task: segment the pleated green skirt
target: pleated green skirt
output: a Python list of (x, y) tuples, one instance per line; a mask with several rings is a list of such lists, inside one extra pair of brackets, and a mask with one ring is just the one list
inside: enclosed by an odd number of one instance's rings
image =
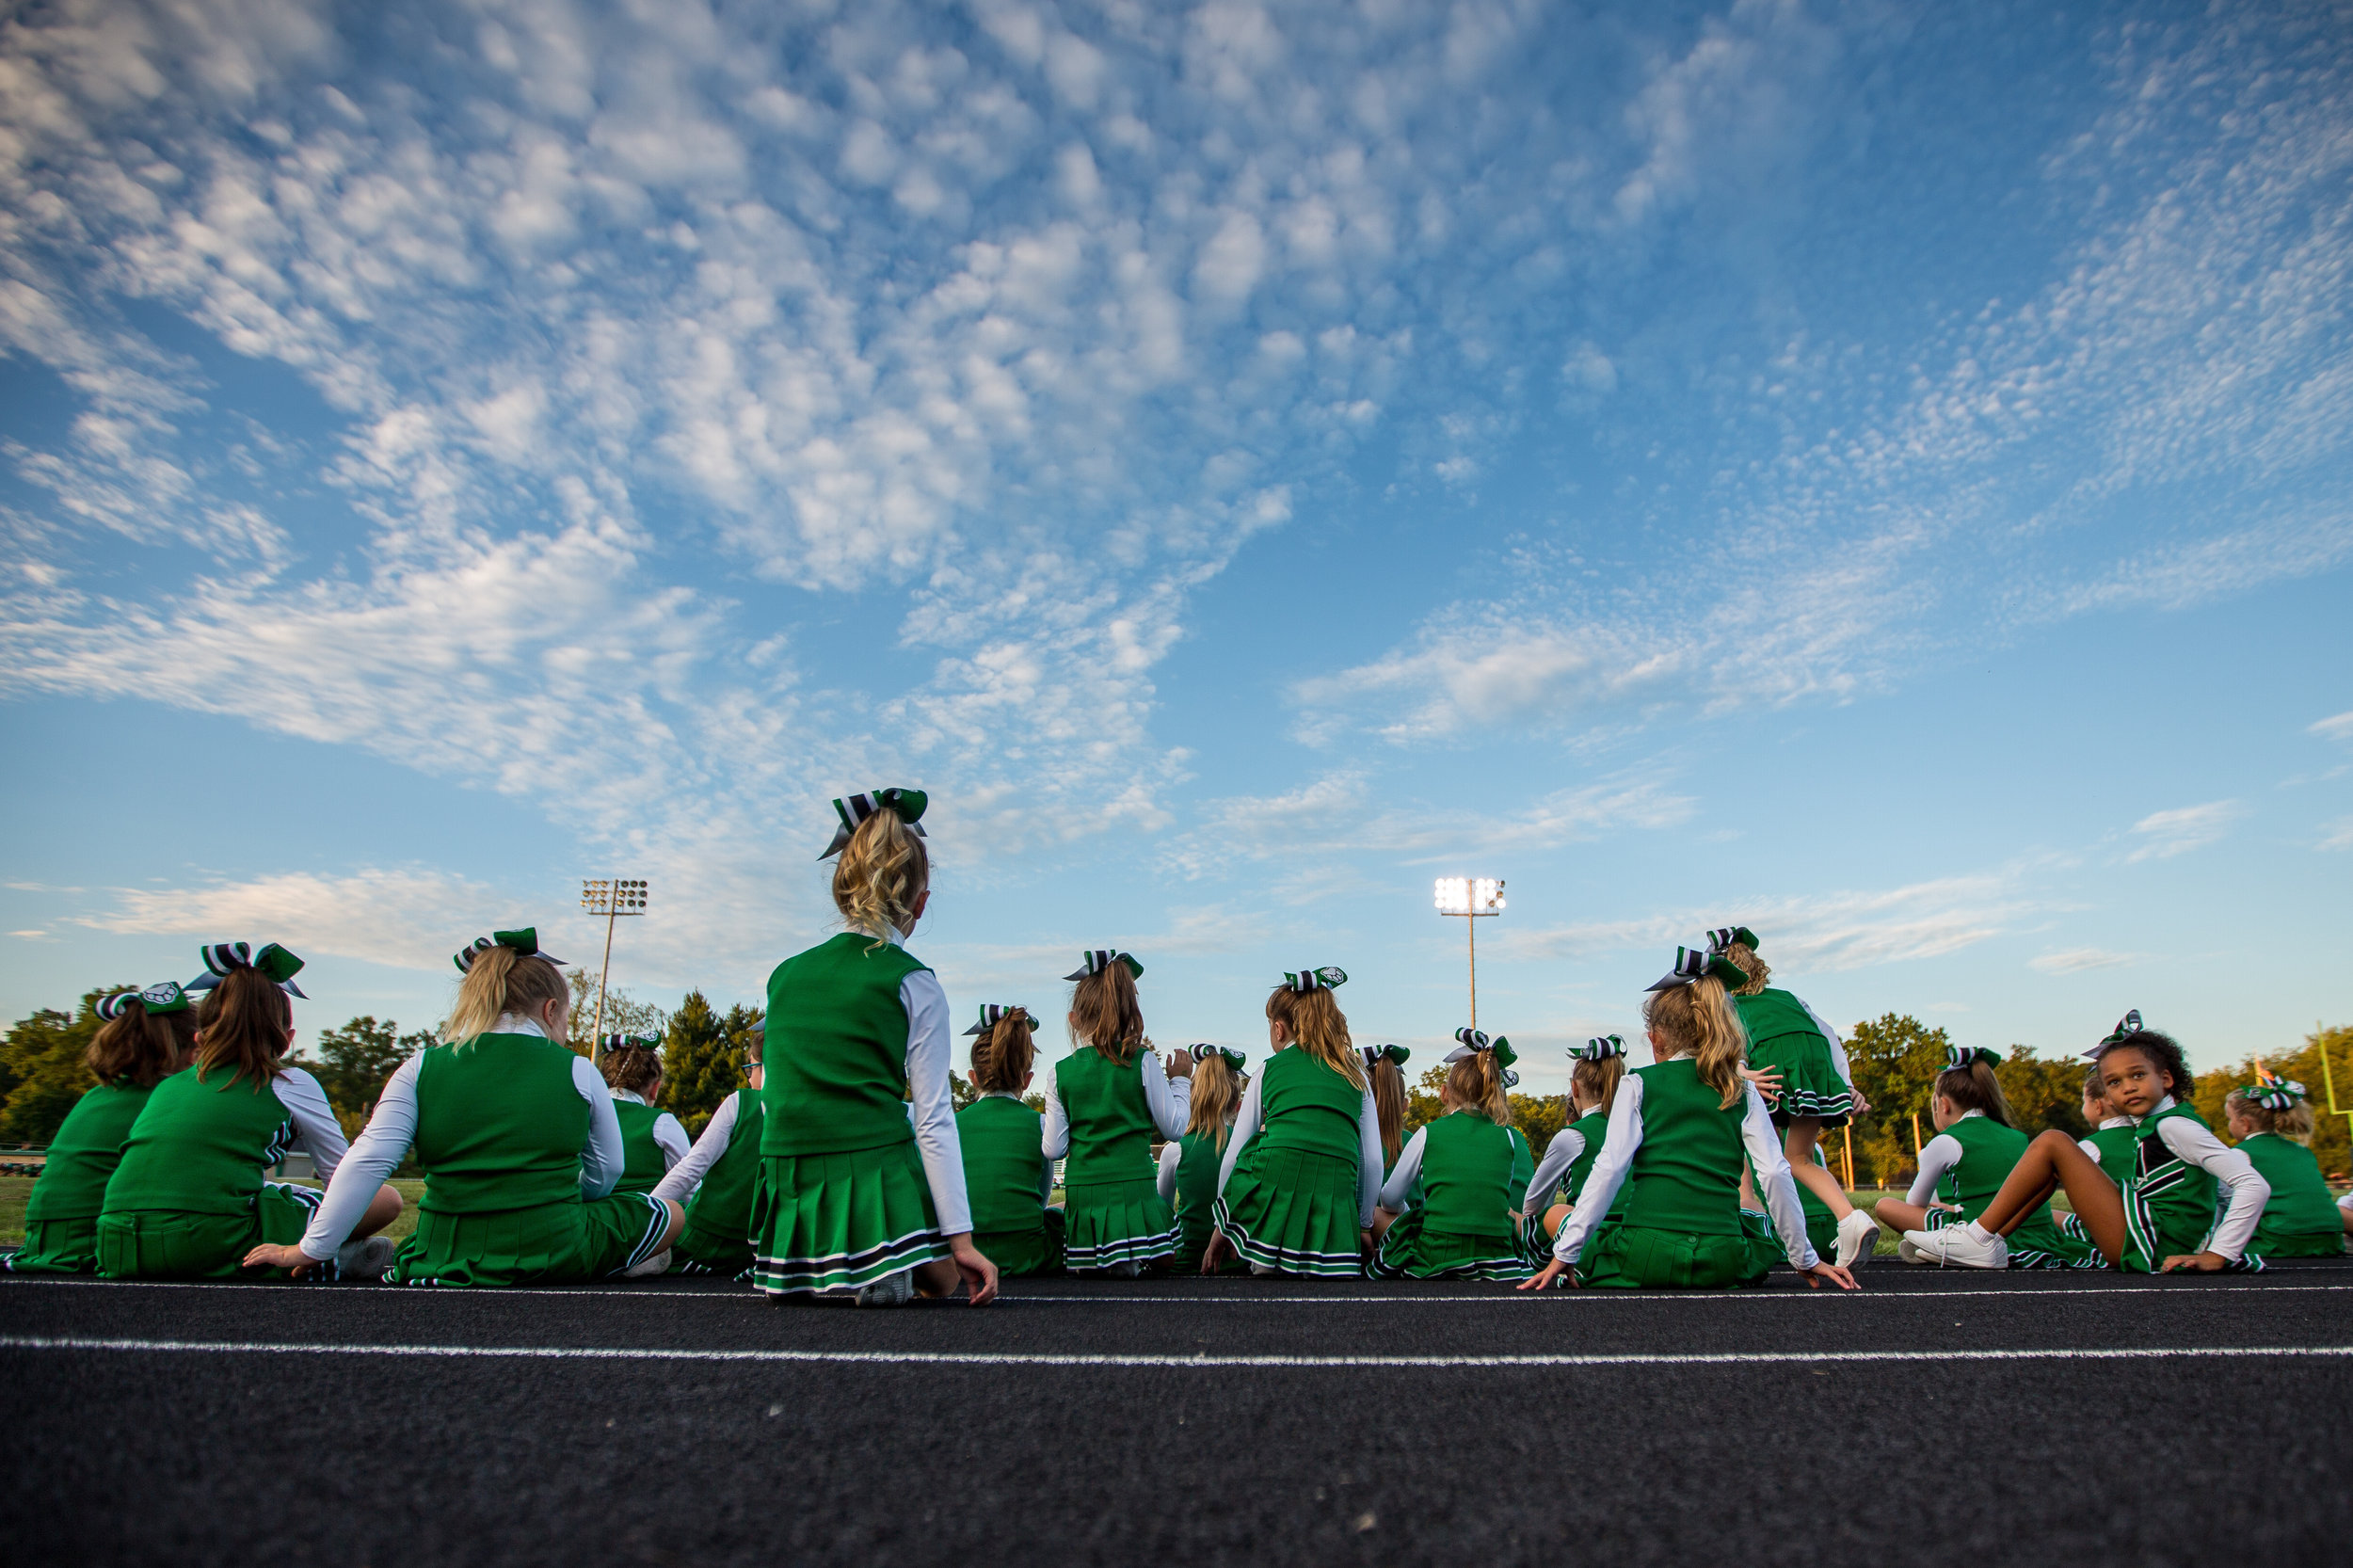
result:
[(1357, 1168), (1354, 1160), (1290, 1149), (1263, 1149), (1255, 1146), (1244, 1153), (1214, 1206), (1215, 1223), (1246, 1264), (1279, 1273), (1319, 1277), (1355, 1277), (1363, 1274)]
[(1463, 1278), (1512, 1281), (1526, 1279), (1532, 1271), (1526, 1236), (1518, 1234), (1473, 1235), (1437, 1231), (1425, 1227), (1426, 1209), (1405, 1212), (1385, 1231), (1369, 1271), (1379, 1277), (1430, 1279)]
[(2277, 1233), (2265, 1235), (2259, 1229), (2257, 1237), (2249, 1243), (2249, 1251), (2266, 1258), (2294, 1257), (2336, 1257), (2344, 1255), (2345, 1238), (2342, 1228), (2335, 1232)]
[(456, 1213), (420, 1208), (416, 1228), (402, 1244), (384, 1280), (391, 1284), (479, 1288), (573, 1284), (601, 1278), (636, 1265), (654, 1254), (667, 1226), (666, 1209), (648, 1193), (616, 1193), (598, 1200), (563, 1202), (501, 1211)]
[(1751, 1043), (1747, 1064), (1754, 1070), (1782, 1074), (1779, 1102), (1773, 1105), (1772, 1118), (1776, 1126), (1785, 1126), (1792, 1118), (1817, 1117), (1825, 1127), (1844, 1126), (1851, 1117), (1852, 1090), (1836, 1073), (1826, 1043), (1818, 1033), (1807, 1031)]
[(1737, 1234), (1696, 1235), (1620, 1224), (1603, 1226), (1587, 1245), (1577, 1266), (1579, 1284), (1588, 1288), (1715, 1288), (1757, 1286), (1785, 1255), (1778, 1240), (1749, 1227)]
[(97, 1215), (87, 1215), (27, 1222), (24, 1240), (5, 1264), (10, 1272), (51, 1274), (86, 1274), (97, 1272)]
[(1127, 1263), (1140, 1264), (1173, 1257), (1177, 1252), (1179, 1230), (1170, 1205), (1159, 1194), (1155, 1181), (1149, 1176), (1124, 1181), (1066, 1187), (1064, 1268), (1074, 1272), (1097, 1271)]
[[(289, 1245), (299, 1242), (323, 1194), (318, 1190), (279, 1183), (264, 1183), (245, 1213), (228, 1214), (158, 1210), (120, 1210), (101, 1214), (96, 1223), (97, 1273), (108, 1278), (254, 1278), (263, 1272), (243, 1270), (243, 1257), (257, 1244)], [(268, 1277), (285, 1277), (282, 1271), (270, 1270)]]
[(1064, 1263), (1065, 1217), (1062, 1208), (1043, 1208), (1039, 1224), (1025, 1228), (974, 1233), (973, 1241), (979, 1251), (998, 1266), (1000, 1277), (1017, 1277), (1061, 1271)]
[(916, 1144), (909, 1142), (842, 1153), (762, 1157), (763, 1184), (753, 1212), (751, 1234), (755, 1244), (754, 1284), (769, 1294), (844, 1293), (933, 1259), (949, 1257)]

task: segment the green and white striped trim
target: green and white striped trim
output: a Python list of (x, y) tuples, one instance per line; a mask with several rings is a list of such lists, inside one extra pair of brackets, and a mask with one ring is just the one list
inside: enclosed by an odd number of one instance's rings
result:
[(659, 1252), (668, 1219), (665, 1204), (648, 1192), (639, 1194), (649, 1209), (647, 1227), (626, 1259), (606, 1277), (617, 1276), (646, 1261)]
[(1176, 1256), (1181, 1238), (1181, 1225), (1173, 1224), (1166, 1232), (1128, 1238), (1097, 1245), (1082, 1247), (1065, 1245), (1064, 1260), (1066, 1271), (1074, 1272), (1098, 1271), (1125, 1263), (1143, 1263)]
[(1417, 1274), (1390, 1261), (1390, 1239), (1395, 1233), (1394, 1229), (1385, 1236), (1369, 1267), (1368, 1273), (1375, 1278), (1468, 1279), (1517, 1282), (1526, 1279), (1533, 1271), (1529, 1257), (1517, 1252), (1505, 1252), (1487, 1256), (1462, 1260), (1436, 1271)]
[(951, 1256), (939, 1231), (928, 1226), (854, 1254), (783, 1257), (763, 1256), (757, 1258), (752, 1271), (753, 1282), (760, 1290), (774, 1295), (853, 1290), (932, 1259)]
[(1849, 1090), (1833, 1095), (1821, 1095), (1807, 1091), (1794, 1091), (1785, 1088), (1781, 1093), (1780, 1102), (1774, 1109), (1777, 1115), (1785, 1118), (1814, 1118), (1850, 1117), (1852, 1112), (1852, 1091)]
[(1273, 1269), (1281, 1273), (1310, 1276), (1359, 1278), (1364, 1276), (1364, 1258), (1354, 1250), (1342, 1254), (1286, 1250), (1256, 1240), (1234, 1221), (1223, 1194), (1214, 1201), (1212, 1212), (1214, 1227), (1227, 1239), (1246, 1264)]

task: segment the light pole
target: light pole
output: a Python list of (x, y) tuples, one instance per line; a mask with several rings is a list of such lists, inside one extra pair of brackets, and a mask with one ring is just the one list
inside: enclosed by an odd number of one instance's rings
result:
[(1501, 879), (1456, 877), (1440, 877), (1435, 880), (1434, 901), (1437, 911), (1442, 915), (1465, 918), (1468, 947), (1471, 1026), (1476, 1027), (1476, 919), (1498, 915), (1506, 904), (1501, 894), (1505, 884)]
[(645, 915), (647, 900), (647, 883), (643, 880), (583, 879), (582, 908), (593, 914), (601, 913), (607, 917), (608, 926), (588, 1056), (594, 1060), (601, 1032), (615, 921), (621, 917)]

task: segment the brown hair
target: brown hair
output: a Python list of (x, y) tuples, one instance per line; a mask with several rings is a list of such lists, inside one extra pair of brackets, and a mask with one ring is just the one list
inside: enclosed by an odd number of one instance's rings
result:
[(914, 918), (914, 906), (928, 886), (928, 856), (923, 840), (892, 808), (879, 808), (858, 824), (838, 857), (830, 888), (837, 907), (849, 928), (869, 935), (881, 946), (888, 929), (904, 932)]
[(2226, 1114), (2244, 1114), (2254, 1123), (2259, 1131), (2280, 1134), (2299, 1140), (2309, 1139), (2314, 1130), (2315, 1117), (2309, 1102), (2298, 1100), (2284, 1111), (2272, 1111), (2252, 1099), (2244, 1088), (2235, 1088), (2225, 1098)]
[(1222, 1052), (1212, 1052), (1197, 1062), (1193, 1074), (1187, 1136), (1212, 1136), (1216, 1148), (1223, 1149), (1243, 1091), (1241, 1076), (1229, 1066)]
[(1933, 1093), (1948, 1099), (1963, 1112), (1975, 1111), (2007, 1127), (2016, 1128), (2016, 1121), (1993, 1066), (1982, 1060), (1974, 1060), (1965, 1067), (1945, 1067), (1934, 1080)]
[(1770, 967), (1746, 943), (1736, 941), (1728, 946), (1723, 955), (1748, 977), (1747, 983), (1737, 988), (1736, 994), (1749, 996), (1759, 994), (1767, 987), (1771, 973)]
[(148, 1088), (179, 1070), (196, 1046), (196, 1013), (190, 1008), (165, 1014), (150, 1014), (136, 996), (123, 1000), (115, 1017), (103, 1025), (86, 1051), (85, 1061), (102, 1083)]
[(1579, 1058), (1573, 1066), (1572, 1080), (1574, 1085), (1597, 1097), (1599, 1111), (1606, 1116), (1613, 1107), (1615, 1094), (1625, 1070), (1625, 1057), (1621, 1054), (1595, 1061)]
[(452, 1015), (440, 1031), (444, 1043), (460, 1042), (492, 1031), (501, 1016), (515, 1013), (536, 1017), (548, 1001), (560, 1000), (568, 1008), (570, 997), (560, 968), (542, 955), (522, 955), (512, 949), (495, 946), (478, 951), (465, 975)]
[(1709, 975), (1693, 982), (1651, 994), (1643, 1008), (1644, 1022), (1670, 1047), (1670, 1056), (1690, 1051), (1696, 1058), (1700, 1079), (1721, 1094), (1722, 1107), (1730, 1108), (1741, 1098), (1745, 1081), (1739, 1077), (1747, 1043), (1746, 1032), (1722, 984)]
[(1370, 1064), (1369, 1084), (1373, 1094), (1380, 1138), (1385, 1159), (1393, 1162), (1401, 1150), (1405, 1095), (1402, 1074), (1398, 1064), (1385, 1055)]
[(291, 1046), (292, 1010), (286, 993), (274, 982), (252, 968), (239, 968), (221, 978), (220, 984), (207, 992), (198, 1010), (196, 1063), (200, 1082), (211, 1068), (231, 1067), (231, 1082), (250, 1074), (258, 1091), (280, 1074), (279, 1061)]
[(1034, 1022), (1023, 1008), (1009, 1009), (985, 1034), (976, 1037), (969, 1053), (973, 1083), (982, 1093), (1018, 1093), (1032, 1069), (1034, 1055)]
[(2097, 1101), (2104, 1110), (2106, 1106), (2104, 1075), (2095, 1064), (2087, 1072), (2083, 1089), (2083, 1097), (2088, 1101)]
[(1070, 1003), (1070, 1028), (1075, 1044), (1092, 1048), (1113, 1064), (1124, 1066), (1132, 1060), (1145, 1032), (1134, 977), (1125, 962), (1115, 958), (1098, 971), (1083, 976), (1075, 985)]
[(1481, 1113), (1500, 1126), (1511, 1126), (1512, 1112), (1500, 1072), (1493, 1051), (1477, 1051), (1450, 1064), (1446, 1085), (1458, 1104)]
[(1277, 985), (1271, 994), (1264, 1009), (1270, 1021), (1283, 1023), (1291, 1040), (1361, 1091), (1369, 1087), (1361, 1058), (1353, 1046), (1347, 1024), (1330, 988), (1320, 986), (1312, 991), (1295, 992), (1287, 985)]
[(645, 1096), (663, 1075), (660, 1053), (653, 1048), (640, 1045), (625, 1045), (606, 1052), (598, 1066), (610, 1088)]

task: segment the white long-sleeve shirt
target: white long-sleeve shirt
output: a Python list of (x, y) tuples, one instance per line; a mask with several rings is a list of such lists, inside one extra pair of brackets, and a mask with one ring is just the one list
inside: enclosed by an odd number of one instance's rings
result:
[[(1553, 1250), (1556, 1258), (1573, 1265), (1625, 1182), (1642, 1140), (1641, 1108), (1643, 1078), (1640, 1072), (1627, 1072), (1619, 1084), (1604, 1136), (1603, 1147), (1590, 1170), (1578, 1201), (1560, 1229)], [(1775, 1229), (1793, 1266), (1802, 1270), (1814, 1268), (1818, 1260), (1806, 1234), (1803, 1212), (1793, 1176), (1763, 1100), (1754, 1085), (1743, 1081), (1744, 1108), (1740, 1136), (1750, 1161), (1759, 1176)]]
[[(416, 1085), (423, 1052), (408, 1057), (389, 1079), (367, 1127), (342, 1161), (299, 1244), (306, 1256), (321, 1260), (331, 1257), (360, 1221), (380, 1187), (405, 1157), (414, 1138), (418, 1118)], [(575, 1057), (571, 1069), (572, 1085), (590, 1108), (590, 1127), (581, 1157), (580, 1188), (584, 1198), (595, 1200), (610, 1193), (625, 1165), (625, 1152), (608, 1085), (585, 1057)], [(548, 1036), (535, 1020), (512, 1014), (501, 1016), (489, 1032)]]
[[(703, 1131), (683, 1157), (675, 1159), (652, 1192), (656, 1197), (682, 1204), (697, 1190), (712, 1163), (725, 1153), (731, 1140), (744, 1090), (739, 1089), (728, 1096), (716, 1111)], [(660, 1139), (660, 1123), (655, 1135)]]
[(1571, 1166), (1583, 1154), (1586, 1139), (1572, 1126), (1564, 1128), (1554, 1135), (1537, 1167), (1522, 1200), (1521, 1210), (1524, 1216), (1538, 1212), (1537, 1207), (1566, 1176)]
[(330, 1180), (349, 1147), (327, 1096), (313, 1075), (301, 1067), (282, 1067), (270, 1087), (288, 1111), (294, 1132), (293, 1143), (310, 1156), (321, 1181)]
[[(1363, 1093), (1359, 1117), (1359, 1176), (1360, 1228), (1370, 1227), (1381, 1192), (1383, 1161), (1377, 1109), (1369, 1086)], [(1264, 1121), (1260, 1095), (1263, 1074), (1251, 1078), (1230, 1132), (1219, 1175), (1218, 1192), (1223, 1194), (1241, 1152), (1261, 1128)]]
[[(2254, 1234), (2271, 1192), (2268, 1184), (2242, 1151), (2224, 1145), (2212, 1130), (2190, 1116), (2175, 1116), (2159, 1123), (2159, 1137), (2170, 1153), (2214, 1176), (2223, 1186), (2217, 1196), (2218, 1223), (2204, 1248), (2231, 1261), (2238, 1260)], [(2160, 1112), (2175, 1103), (2169, 1095), (2161, 1099), (2155, 1111)], [(2136, 1128), (2147, 1118), (2134, 1119)]]
[[(1161, 1137), (1172, 1140), (1182, 1137), (1190, 1118), (1190, 1079), (1169, 1080), (1156, 1053), (1140, 1048), (1141, 1080), (1147, 1112)], [(1066, 1157), (1070, 1144), (1069, 1116), (1059, 1096), (1057, 1074), (1050, 1068), (1044, 1090), (1046, 1105), (1042, 1128), (1042, 1151), (1048, 1160)]]
[[(913, 970), (902, 981), (898, 996), (910, 1024), (904, 1065), (911, 1097), (908, 1110), (940, 1232), (945, 1236), (970, 1232), (972, 1224), (950, 1086), (953, 1038), (947, 999), (936, 975), (927, 969)], [(894, 929), (886, 937), (894, 945), (903, 945), (903, 939)]]
[[(651, 1136), (663, 1152), (665, 1175), (691, 1153), (691, 1142), (678, 1119), (669, 1112), (660, 1112), (654, 1121)], [(616, 1101), (625, 1101), (642, 1106), (648, 1104), (641, 1095), (630, 1090), (614, 1090), (613, 1096)]]
[[(1964, 1153), (1963, 1145), (1949, 1133), (1940, 1132), (1923, 1146), (1920, 1152), (1918, 1173), (1906, 1196), (1906, 1201), (1913, 1206), (1926, 1206), (1934, 1196), (1939, 1183), (1944, 1176), (1961, 1163)], [(1962, 1119), (1983, 1116), (1983, 1112), (1973, 1110), (1963, 1113)]]
[(1172, 1138), (1163, 1147), (1158, 1162), (1156, 1176), (1156, 1191), (1164, 1201), (1174, 1202), (1176, 1194), (1177, 1175), (1182, 1156), (1181, 1144)]

